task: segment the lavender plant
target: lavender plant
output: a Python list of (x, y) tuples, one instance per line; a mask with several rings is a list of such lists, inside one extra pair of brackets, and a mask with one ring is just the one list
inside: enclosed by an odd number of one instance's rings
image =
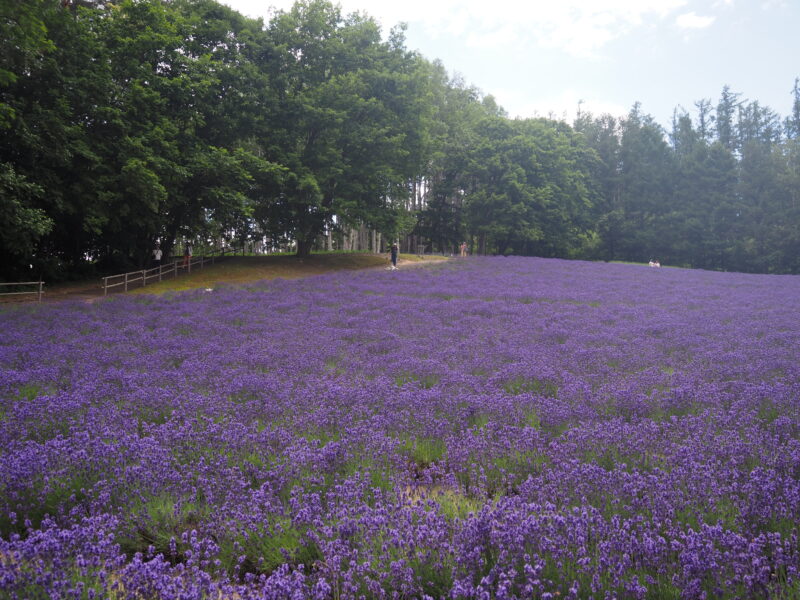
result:
[(800, 518), (800, 279), (525, 258), (476, 258), (420, 270), (340, 274), (154, 297), (118, 297), (92, 305), (75, 303), (7, 308), (0, 312), (0, 596), (11, 598), (688, 598), (797, 597), (800, 593), (798, 525)]

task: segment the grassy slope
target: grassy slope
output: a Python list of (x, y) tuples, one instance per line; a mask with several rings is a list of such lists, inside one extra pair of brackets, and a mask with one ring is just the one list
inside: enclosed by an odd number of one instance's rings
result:
[(201, 269), (194, 267), (192, 273), (173, 279), (169, 279), (137, 289), (133, 293), (162, 293), (168, 291), (212, 287), (220, 283), (236, 284), (262, 279), (285, 278), (296, 278), (323, 273), (334, 270), (364, 268), (376, 266), (382, 263), (381, 257), (366, 254), (338, 255), (314, 255), (305, 259), (299, 259), (292, 255), (244, 256), (227, 258)]
[[(293, 255), (247, 256), (230, 257), (200, 269), (196, 267), (191, 274), (181, 274), (176, 278), (150, 284), (143, 288), (131, 289), (129, 293), (159, 294), (172, 291), (214, 287), (217, 283), (237, 284), (264, 279), (284, 278), (293, 279), (335, 271), (385, 267), (389, 265), (388, 254), (354, 253), (318, 253), (304, 259), (299, 259)], [(45, 300), (49, 301), (76, 298), (103, 297), (102, 280), (98, 279), (45, 286)], [(440, 256), (421, 256), (401, 254), (399, 264), (429, 263), (445, 259)], [(36, 300), (34, 296), (0, 297), (0, 303)]]
[[(197, 288), (209, 288), (221, 283), (235, 284), (264, 279), (282, 278), (287, 279), (298, 278), (335, 271), (385, 267), (389, 262), (387, 256), (363, 253), (312, 254), (303, 260), (291, 255), (232, 257), (201, 269), (195, 270), (190, 274), (137, 289), (132, 293), (146, 293), (153, 294)], [(401, 255), (401, 262), (432, 262), (443, 259), (437, 256), (420, 258), (412, 255)]]

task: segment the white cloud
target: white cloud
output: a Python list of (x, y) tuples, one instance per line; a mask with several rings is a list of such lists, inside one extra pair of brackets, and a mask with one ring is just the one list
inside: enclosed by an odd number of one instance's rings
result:
[(695, 29), (700, 29), (708, 27), (715, 21), (715, 17), (711, 16), (699, 16), (694, 12), (690, 12), (679, 15), (676, 19), (676, 23), (680, 28)]
[(533, 100), (525, 94), (525, 90), (499, 88), (491, 92), (501, 106), (509, 112), (509, 116), (524, 118), (547, 117), (572, 123), (577, 115), (578, 109), (584, 114), (591, 113), (597, 116), (604, 114), (610, 114), (616, 117), (624, 116), (629, 112), (631, 107), (601, 100), (589, 94), (580, 92), (574, 89), (565, 89), (556, 94)]
[[(386, 29), (400, 22), (407, 22), (413, 27), (422, 27), (427, 35), (433, 37), (444, 34), (465, 38), (473, 46), (480, 47), (501, 45), (523, 47), (538, 45), (557, 49), (581, 57), (597, 57), (605, 45), (638, 27), (667, 18), (677, 10), (687, 5), (687, 0), (538, 0), (404, 0), (339, 0), (344, 12), (363, 11), (378, 19)], [(282, 10), (291, 7), (292, 0), (223, 0), (249, 15), (266, 15), (269, 3)]]
[(687, 0), (563, 0), (557, 2), (546, 0), (531, 1), (507, 0), (437, 0), (433, 13), (428, 5), (434, 3), (421, 0), (410, 0), (403, 3), (395, 3), (396, 9), (409, 11), (399, 18), (413, 23), (420, 22), (430, 36), (445, 29), (449, 34), (466, 36), (473, 40), (484, 39), (496, 43), (499, 39), (506, 45), (536, 45), (557, 49), (580, 57), (596, 57), (607, 43), (654, 19), (662, 19), (686, 4)]

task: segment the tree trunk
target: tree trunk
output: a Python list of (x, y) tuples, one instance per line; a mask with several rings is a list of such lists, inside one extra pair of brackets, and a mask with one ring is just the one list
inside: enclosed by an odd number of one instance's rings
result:
[(311, 250), (313, 246), (313, 241), (297, 240), (297, 249), (296, 256), (299, 258), (304, 258), (310, 256)]

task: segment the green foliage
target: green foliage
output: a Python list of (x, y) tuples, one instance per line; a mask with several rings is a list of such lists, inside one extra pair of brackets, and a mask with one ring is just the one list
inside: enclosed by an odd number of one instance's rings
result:
[(555, 397), (558, 391), (558, 387), (555, 383), (542, 379), (534, 377), (529, 377), (519, 376), (505, 382), (503, 385), (503, 390), (512, 395), (518, 395), (526, 393), (538, 394), (550, 397)]
[[(0, 0), (0, 86), (4, 87), (16, 82), (25, 69), (38, 60), (45, 53), (54, 50), (54, 44), (48, 36), (47, 27), (43, 18), (43, 13), (53, 10), (55, 3), (44, 0)], [(6, 102), (4, 96), (0, 101), (0, 129), (7, 127), (16, 115), (16, 109)]]
[(452, 490), (443, 490), (433, 496), (439, 507), (440, 512), (446, 517), (451, 520), (467, 518), (471, 514), (476, 514), (483, 505), (483, 500), (467, 496)]
[[(322, 555), (316, 544), (304, 536), (303, 530), (293, 525), (290, 518), (277, 518), (254, 531), (249, 531), (247, 535), (225, 535), (220, 543), (220, 560), (224, 569), (231, 574), (240, 569), (240, 574), (249, 573), (260, 573), (269, 574), (283, 564), (287, 563), (293, 566), (302, 565), (309, 570), (316, 561), (322, 559)], [(244, 560), (240, 562), (240, 556), (244, 556)]]
[(799, 198), (800, 166), (800, 92), (795, 84), (792, 114), (783, 121), (768, 107), (745, 101), (725, 86), (714, 111), (710, 100), (699, 101), (697, 123), (686, 112), (676, 112), (668, 145), (664, 130), (636, 104), (625, 117), (580, 115), (573, 125), (545, 119), (510, 119), (493, 99), (405, 47), (404, 28), (398, 26), (383, 40), (378, 22), (362, 14), (346, 14), (329, 0), (300, 0), (268, 21), (251, 20), (215, 0), (122, 0), (116, 3), (79, 2), (69, 10), (54, 0), (0, 0), (0, 249), (4, 257), (0, 278), (42, 276), (48, 281), (91, 270), (114, 271), (145, 266), (157, 239), (167, 256), (188, 239), (205, 246), (265, 241), (308, 254), (323, 236), (363, 226), (393, 240), (408, 236), (408, 244), (452, 253), (465, 240), (471, 252), (635, 261), (657, 258), (667, 265), (779, 273), (800, 272)]
[(21, 386), (17, 393), (17, 398), (20, 400), (30, 401), (33, 400), (42, 394), (43, 390), (42, 387), (36, 384), (27, 384), (22, 386)]
[(269, 61), (264, 64), (271, 81), (277, 84), (279, 91), (275, 108), (266, 118), (271, 143), (265, 149), (273, 162), (288, 166), (291, 174), (280, 184), (279, 201), (265, 201), (256, 212), (263, 228), (275, 237), (287, 236), (298, 241), (298, 254), (308, 254), (317, 236), (333, 225), (334, 215), (340, 223), (367, 222), (391, 235), (409, 230), (414, 219), (392, 200), (392, 190), (400, 190), (408, 178), (418, 173), (411, 150), (419, 150), (419, 122), (430, 110), (416, 99), (424, 80), (418, 69), (418, 60), (403, 49), (396, 34), (388, 45), (380, 40), (380, 28), (374, 20), (358, 15), (342, 16), (340, 9), (329, 2), (297, 2), (291, 10), (277, 14), (266, 33)]
[(394, 377), (395, 385), (402, 386), (408, 384), (414, 384), (419, 386), (424, 389), (430, 389), (439, 383), (439, 377), (433, 374), (419, 375), (412, 373), (404, 372)]
[(583, 142), (565, 125), (543, 119), (510, 121), (502, 117), (490, 116), (480, 122), (476, 131), (478, 140), (469, 168), (475, 177), (473, 191), (465, 198), (466, 224), (478, 238), (479, 251), (506, 254), (534, 254), (548, 256), (565, 256), (569, 248), (578, 243), (578, 238), (586, 224), (583, 216), (591, 204), (588, 183), (588, 175), (581, 160)]
[(162, 494), (137, 503), (129, 509), (134, 516), (134, 520), (137, 524), (132, 531), (120, 537), (120, 546), (125, 553), (130, 554), (138, 552), (147, 553), (150, 546), (154, 547), (157, 554), (161, 554), (169, 560), (176, 561), (180, 560), (185, 547), (181, 540), (183, 534), (194, 529), (209, 516), (210, 512), (208, 507), (202, 499), (176, 498), (168, 494)]
[(408, 456), (417, 465), (421, 468), (425, 468), (435, 462), (441, 462), (445, 457), (447, 448), (443, 439), (439, 438), (433, 438), (420, 437), (412, 439), (410, 438), (403, 440), (400, 446), (400, 451)]
[[(39, 476), (26, 491), (24, 497), (16, 497), (12, 506), (18, 518), (13, 519), (8, 513), (0, 514), (0, 535), (7, 538), (12, 534), (24, 534), (26, 530), (24, 520), (28, 519), (34, 528), (38, 528), (46, 516), (56, 516), (65, 505), (75, 506), (86, 500), (88, 492), (101, 476), (97, 473), (90, 473), (78, 467), (67, 468), (57, 477), (53, 477), (45, 481)], [(0, 494), (5, 492), (4, 485), (0, 483)]]

